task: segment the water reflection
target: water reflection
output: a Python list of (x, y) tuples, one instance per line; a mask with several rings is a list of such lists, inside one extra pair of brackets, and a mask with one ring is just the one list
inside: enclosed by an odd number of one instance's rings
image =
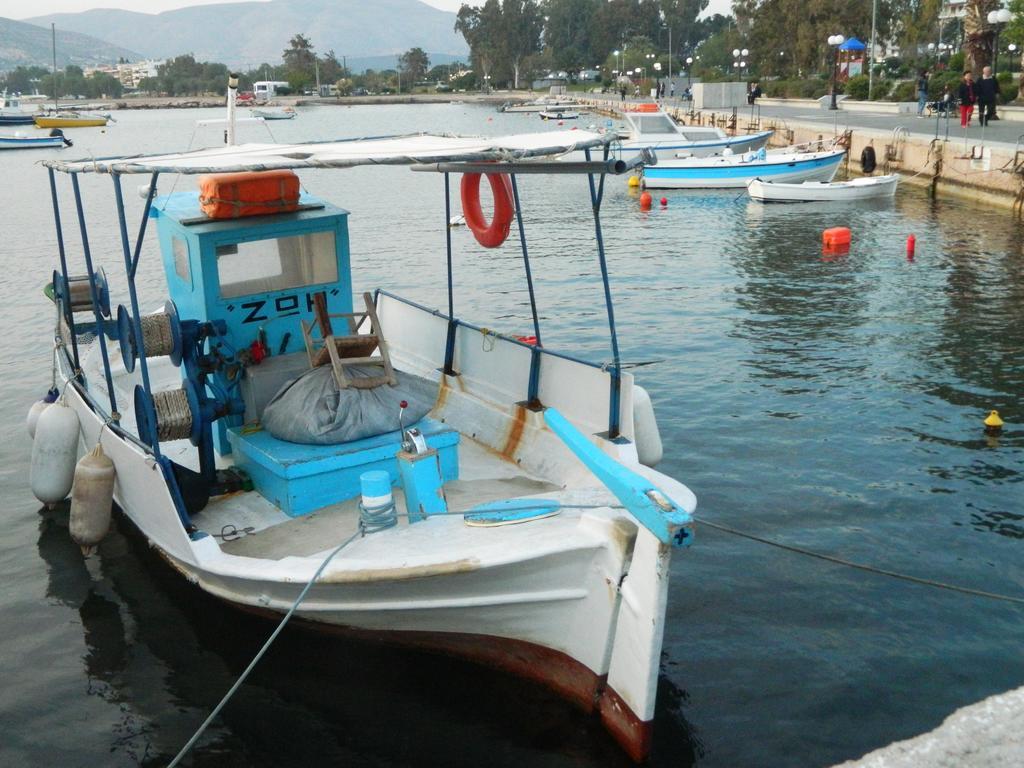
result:
[[(631, 764), (597, 722), (544, 691), (516, 679), (449, 658), (346, 641), (299, 629), (286, 629), (195, 750), (194, 764), (273, 766), (344, 764), (350, 766), (409, 765), (626, 766)], [(270, 624), (232, 609), (186, 584), (155, 556), (121, 515), (93, 558), (85, 562), (67, 532), (66, 509), (40, 512), (38, 550), (48, 569), (47, 595), (79, 613), (86, 650), (82, 663), (89, 693), (120, 709), (110, 739), (110, 751), (144, 765), (166, 765), (240, 673), (272, 629)], [(660, 681), (654, 765), (694, 765), (700, 749), (680, 711), (686, 695), (663, 676)]]

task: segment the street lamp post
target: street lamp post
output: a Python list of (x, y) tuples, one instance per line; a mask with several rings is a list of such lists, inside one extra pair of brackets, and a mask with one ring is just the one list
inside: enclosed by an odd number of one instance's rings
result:
[(747, 62), (746, 60), (749, 54), (749, 49), (743, 48), (740, 52), (742, 58), (741, 65), (741, 69), (744, 75), (748, 74), (747, 73)]
[(617, 49), (612, 52), (616, 58), (619, 70), (622, 71), (621, 51)]
[(832, 59), (833, 57), (831, 77), (831, 97), (829, 110), (838, 110), (836, 95), (837, 74), (838, 64), (838, 48), (845, 40), (843, 35), (838, 34), (829, 36), (827, 40), (828, 43), (833, 49)]
[(687, 69), (688, 89), (692, 87), (692, 65), (694, 61), (693, 57), (687, 57), (686, 59)]
[(988, 13), (987, 18), (989, 24), (995, 26), (995, 34), (993, 50), (994, 51), (993, 62), (993, 76), (997, 74), (998, 66), (999, 46), (998, 44), (1000, 31), (1011, 19), (1011, 12), (1006, 8), (999, 8)]

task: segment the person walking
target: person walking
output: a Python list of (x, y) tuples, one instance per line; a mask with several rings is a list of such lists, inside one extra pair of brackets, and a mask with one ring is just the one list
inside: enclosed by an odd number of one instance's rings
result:
[(627, 88), (623, 84), (620, 88), (621, 102), (625, 102), (626, 98)]
[(974, 83), (972, 74), (969, 70), (964, 72), (962, 81), (959, 86), (958, 95), (960, 104), (961, 126), (965, 128), (969, 125), (970, 121), (977, 99), (976, 87)]
[(991, 120), (997, 119), (996, 114), (996, 102), (1000, 92), (998, 80), (992, 74), (991, 66), (984, 66), (981, 78), (975, 85), (978, 106), (979, 120), (980, 125), (985, 126)]
[(670, 82), (670, 98), (674, 100), (675, 96), (675, 84), (674, 80)]
[(918, 109), (917, 118), (923, 118), (925, 109), (927, 104), (928, 94), (928, 73), (926, 69), (921, 69), (917, 81)]

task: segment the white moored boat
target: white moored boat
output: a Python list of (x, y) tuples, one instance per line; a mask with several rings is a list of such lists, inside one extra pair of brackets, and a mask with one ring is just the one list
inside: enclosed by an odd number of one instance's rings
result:
[(721, 154), (727, 150), (737, 153), (757, 150), (765, 146), (773, 133), (772, 129), (743, 135), (730, 136), (720, 129), (712, 126), (693, 126), (679, 124), (654, 104), (638, 104), (638, 111), (628, 111), (621, 114), (626, 127), (620, 134), (621, 141), (619, 150), (623, 158), (630, 159), (639, 155), (645, 149), (654, 150), (660, 159), (668, 160), (677, 157), (706, 157)]
[(898, 174), (876, 177), (862, 177), (843, 182), (805, 181), (801, 183), (785, 183), (757, 178), (750, 181), (747, 186), (748, 193), (752, 199), (765, 202), (842, 202), (890, 197), (894, 197), (899, 179)]
[(701, 158), (694, 157), (663, 160), (659, 157), (657, 164), (644, 166), (643, 183), (647, 189), (686, 189), (745, 188), (751, 180), (759, 178), (790, 182), (800, 182), (808, 180), (832, 181), (845, 154), (845, 150), (833, 150), (817, 152), (798, 152), (790, 151), (766, 152), (762, 151)]
[[(481, 243), (501, 242), (519, 209), (515, 173), (577, 173), (585, 210), (599, 210), (604, 174), (628, 171), (628, 164), (604, 159), (569, 169), (544, 157), (582, 149), (607, 157), (610, 137), (580, 130), (491, 138), (422, 135), (295, 145), (253, 144), (167, 155), (46, 163), (53, 177), (71, 176), (76, 200), (82, 175), (112, 175), (130, 304), (111, 312), (106, 279), (85, 248), (79, 265), (61, 248), (54, 284), (57, 375), (64, 395), (40, 415), (34, 441), (50, 446), (38, 461), (54, 461), (52, 422), (72, 408), (86, 446), (100, 445), (116, 471), (115, 499), (126, 516), (183, 577), (235, 606), (279, 618), (292, 608), (297, 621), (370, 639), (408, 643), (459, 655), (539, 681), (599, 718), (637, 761), (649, 752), (673, 545), (689, 544), (695, 497), (684, 485), (652, 468), (661, 451), (649, 398), (620, 366), (609, 288), (605, 283), (613, 363), (592, 363), (541, 346), (538, 313), (533, 309), (533, 338), (518, 341), (455, 318), (448, 312), (426, 308), (380, 289), (353, 310), (347, 212), (313, 197), (265, 202), (271, 214), (234, 218), (240, 198), (218, 193), (222, 183), (286, 189), (289, 170), (403, 163), (447, 178), (461, 172), (467, 224)], [(148, 197), (137, 237), (129, 239), (120, 192), (122, 175), (145, 174), (154, 193), (158, 174), (215, 174), (202, 182), (203, 200), (194, 190)], [(138, 259), (152, 257), (145, 232), (152, 219), (166, 275), (169, 303), (157, 314), (141, 313), (134, 280)], [(502, 199), (491, 225), (482, 225), (474, 184), (484, 171)], [(424, 258), (442, 265), (451, 241), (444, 226), (437, 250), (424, 245)], [(44, 502), (61, 498), (67, 489), (42, 489), (33, 454), (33, 489)], [(219, 535), (226, 525), (249, 533), (233, 540)], [(219, 175), (246, 171), (240, 182)]]

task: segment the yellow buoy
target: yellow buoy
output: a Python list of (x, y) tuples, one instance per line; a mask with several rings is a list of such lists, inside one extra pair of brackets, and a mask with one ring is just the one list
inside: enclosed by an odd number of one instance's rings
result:
[(629, 187), (632, 188), (638, 187), (640, 184), (640, 178), (635, 175), (629, 177), (628, 184)]
[(985, 430), (987, 432), (1000, 432), (1005, 422), (1000, 418), (998, 411), (992, 410), (984, 420)]

